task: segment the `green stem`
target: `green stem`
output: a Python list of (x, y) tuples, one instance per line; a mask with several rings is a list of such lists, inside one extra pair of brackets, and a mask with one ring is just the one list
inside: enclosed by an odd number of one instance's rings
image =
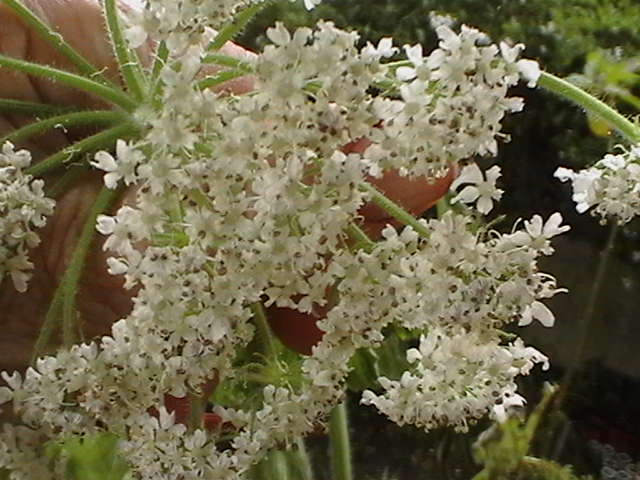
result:
[(212, 42), (208, 45), (207, 50), (212, 51), (218, 51), (226, 42), (230, 40), (244, 28), (251, 21), (253, 17), (269, 3), (265, 1), (261, 3), (252, 5), (236, 15), (235, 15), (233, 19), (221, 29)]
[(365, 232), (358, 226), (352, 223), (346, 228), (346, 232), (352, 240), (356, 242), (352, 249), (356, 250), (363, 249), (368, 252), (372, 251), (376, 244), (375, 242), (371, 240)]
[(22, 72), (31, 75), (48, 79), (52, 81), (80, 89), (105, 100), (128, 111), (132, 111), (137, 107), (137, 103), (127, 94), (117, 89), (73, 73), (51, 67), (9, 57), (5, 55), (0, 55), (0, 66)]
[(537, 84), (545, 89), (574, 102), (593, 114), (598, 116), (615, 128), (625, 137), (632, 142), (636, 142), (640, 141), (640, 129), (633, 123), (628, 120), (622, 115), (606, 104), (578, 87), (567, 81), (546, 72), (542, 72)]
[(331, 414), (329, 425), (329, 434), (331, 449), (332, 480), (353, 480), (351, 457), (350, 437), (349, 439), (347, 411), (345, 402), (335, 406)]
[(40, 116), (57, 115), (74, 111), (75, 109), (71, 107), (65, 107), (26, 101), (0, 98), (0, 113), (18, 114)]
[(227, 67), (243, 71), (245, 74), (249, 74), (253, 72), (253, 69), (251, 64), (247, 62), (240, 59), (223, 54), (217, 53), (213, 53), (205, 56), (202, 63), (209, 64), (213, 64)]
[(168, 59), (169, 51), (167, 47), (166, 42), (164, 40), (159, 43), (155, 54), (155, 58), (152, 69), (151, 74), (151, 79), (156, 80), (159, 76)]
[(64, 292), (62, 288), (57, 288), (47, 311), (44, 322), (40, 329), (38, 336), (33, 349), (30, 365), (35, 365), (36, 360), (45, 352), (45, 350), (49, 343), (55, 329), (58, 323), (60, 311), (62, 304)]
[[(59, 322), (60, 316), (63, 312), (65, 303), (68, 310), (75, 302), (75, 296), (77, 292), (77, 283), (81, 274), (87, 254), (95, 233), (95, 225), (98, 214), (105, 211), (120, 192), (120, 190), (111, 190), (103, 188), (96, 199), (90, 211), (73, 254), (69, 265), (56, 289), (34, 347), (31, 360), (32, 366), (40, 355), (44, 353)], [(74, 321), (69, 325), (70, 319), (66, 319), (63, 329), (63, 337), (65, 344), (76, 336), (72, 329)], [(68, 294), (73, 296), (72, 300), (67, 299)]]
[(254, 315), (254, 323), (257, 330), (258, 331), (257, 336), (261, 341), (265, 357), (272, 359), (277, 358), (278, 354), (278, 348), (273, 336), (271, 329), (269, 326), (265, 310), (261, 302), (256, 302), (251, 305), (251, 309)]
[(74, 342), (75, 336), (77, 319), (76, 300), (79, 280), (82, 274), (87, 256), (96, 233), (96, 223), (98, 215), (103, 214), (122, 191), (122, 189), (111, 189), (103, 187), (96, 198), (88, 214), (78, 240), (71, 259), (59, 288), (64, 290), (63, 311), (63, 341), (65, 346), (69, 347)]
[(199, 81), (197, 85), (200, 90), (216, 87), (232, 80), (246, 75), (246, 73), (242, 71), (234, 70), (227, 70), (218, 73), (212, 76), (208, 76), (203, 79)]
[(76, 182), (82, 175), (88, 171), (88, 166), (84, 165), (80, 166), (73, 166), (60, 178), (50, 187), (45, 188), (45, 193), (47, 197), (55, 199), (68, 190), (70, 186)]
[(64, 39), (61, 35), (50, 27), (45, 23), (19, 0), (1, 0), (6, 5), (46, 41), (69, 59), (76, 67), (80, 73), (86, 76), (93, 77), (106, 84), (113, 84), (93, 65), (68, 43)]
[(289, 480), (289, 472), (286, 458), (285, 453), (279, 450), (273, 450), (267, 458), (267, 460), (269, 475), (267, 478), (271, 480)]
[(430, 235), (430, 231), (411, 214), (405, 210), (399, 205), (388, 198), (374, 186), (368, 183), (363, 183), (360, 188), (362, 191), (370, 193), (372, 201), (394, 218), (403, 224), (411, 226), (416, 232), (427, 239)]
[(313, 471), (310, 457), (305, 445), (304, 438), (300, 437), (296, 440), (297, 449), (287, 452), (287, 457), (289, 464), (290, 471), (294, 474), (294, 479), (305, 480), (313, 480)]
[(7, 141), (16, 142), (47, 131), (49, 129), (61, 127), (65, 128), (77, 125), (92, 125), (111, 124), (124, 121), (126, 118), (121, 112), (102, 110), (95, 111), (84, 111), (61, 114), (35, 122), (18, 129), (3, 137), (0, 137), (0, 146)]
[(141, 100), (144, 96), (146, 79), (142, 70), (140, 60), (135, 50), (131, 49), (125, 40), (120, 23), (115, 0), (104, 0), (104, 11), (111, 40), (121, 73), (129, 90), (137, 100)]
[(103, 131), (79, 141), (64, 149), (48, 157), (42, 161), (28, 168), (25, 173), (35, 176), (41, 176), (65, 163), (70, 161), (78, 155), (104, 148), (108, 148), (115, 144), (117, 139), (129, 137), (136, 131), (136, 127), (131, 122), (126, 123)]

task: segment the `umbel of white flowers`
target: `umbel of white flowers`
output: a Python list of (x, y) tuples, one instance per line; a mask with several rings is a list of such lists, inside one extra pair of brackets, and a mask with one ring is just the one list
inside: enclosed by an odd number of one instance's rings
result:
[(640, 214), (640, 145), (636, 144), (627, 149), (619, 147), (623, 153), (606, 155), (592, 167), (577, 172), (564, 168), (557, 168), (555, 176), (563, 182), (570, 181), (573, 189), (573, 199), (576, 204), (576, 209), (580, 214), (590, 209), (592, 215), (601, 217), (601, 223), (605, 223), (608, 218), (613, 218), (622, 224), (627, 223)]
[[(480, 228), (470, 216), (449, 213), (436, 220), (417, 220), (399, 232), (387, 226), (380, 241), (357, 251), (347, 247), (344, 234), (358, 218), (359, 207), (373, 195), (366, 179), (395, 169), (410, 177), (443, 175), (453, 164), (477, 155), (495, 154), (504, 114), (521, 110), (523, 100), (506, 96), (523, 71), (527, 82), (536, 81), (532, 62), (517, 59), (523, 46), (491, 45), (483, 34), (464, 25), (458, 34), (443, 24), (437, 28), (440, 46), (425, 57), (420, 46), (404, 46), (407, 62), (401, 70), (383, 62), (399, 51), (390, 39), (358, 49), (358, 33), (341, 31), (328, 22), (290, 32), (280, 24), (266, 32), (272, 44), (248, 64), (260, 89), (238, 97), (195, 88), (195, 79), (214, 29), (249, 2), (151, 1), (129, 31), (132, 38), (166, 39), (170, 55), (160, 75), (164, 83), (160, 100), (140, 107), (135, 116), (147, 127), (142, 138), (118, 142), (115, 154), (98, 153), (93, 165), (105, 171), (104, 184), (111, 189), (119, 182), (137, 187), (137, 202), (97, 221), (113, 257), (108, 261), (113, 274), (124, 275), (127, 288), (138, 287), (132, 312), (113, 326), (111, 335), (39, 359), (25, 374), (2, 372), (8, 387), (0, 387), (0, 405), (9, 402), (25, 426), (6, 425), (0, 435), (0, 468), (8, 468), (16, 478), (52, 478), (35, 452), (44, 441), (103, 431), (115, 433), (136, 478), (238, 478), (276, 445), (286, 445), (312, 430), (342, 397), (352, 355), (360, 348), (377, 348), (390, 325), (424, 331), (419, 347), (406, 353), (411, 368), (398, 379), (380, 378), (378, 390), (365, 392), (363, 399), (397, 422), (428, 428), (449, 424), (460, 430), (486, 413), (503, 419), (509, 406), (522, 404), (514, 379), (538, 364), (547, 365), (546, 357), (520, 340), (506, 340), (501, 329), (511, 323), (527, 324), (536, 319), (550, 327), (554, 317), (542, 302), (560, 291), (553, 277), (538, 270), (537, 259), (553, 252), (549, 239), (567, 230), (559, 214), (524, 222), (524, 228), (505, 234)], [(222, 380), (238, 375), (238, 353), (253, 337), (251, 304), (260, 301), (309, 312), (313, 303), (324, 305), (328, 287), (337, 289), (336, 304), (318, 325), (326, 334), (300, 368), (304, 379), (299, 387), (267, 385), (258, 408), (215, 408), (217, 413), (236, 428), (223, 444), (220, 432), (187, 431), (161, 406), (166, 392), (180, 397), (200, 386), (215, 369)], [(471, 166), (461, 173), (459, 199), (486, 214), (500, 197), (497, 169), (483, 174)], [(375, 142), (365, 152), (344, 154), (341, 147), (362, 136)], [(372, 95), (382, 83), (394, 96)], [(20, 206), (37, 201), (26, 196)], [(158, 419), (148, 412), (156, 406)]]

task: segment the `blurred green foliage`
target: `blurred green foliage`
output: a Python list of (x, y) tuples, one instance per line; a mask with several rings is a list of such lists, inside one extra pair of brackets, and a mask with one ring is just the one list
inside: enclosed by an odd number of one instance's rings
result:
[(118, 438), (112, 434), (104, 433), (102, 434), (87, 435), (83, 437), (72, 437), (58, 443), (50, 443), (47, 448), (47, 456), (52, 459), (61, 456), (65, 458), (67, 463), (66, 480), (122, 480), (128, 470), (128, 466), (124, 460), (118, 453)]
[(547, 388), (542, 400), (531, 413), (525, 422), (516, 417), (511, 417), (502, 423), (493, 426), (480, 437), (474, 448), (474, 456), (477, 462), (483, 465), (483, 469), (474, 476), (473, 480), (588, 480), (593, 477), (579, 477), (574, 474), (570, 466), (563, 466), (555, 462), (531, 456), (529, 452), (540, 423), (548, 410), (556, 392), (557, 388)]

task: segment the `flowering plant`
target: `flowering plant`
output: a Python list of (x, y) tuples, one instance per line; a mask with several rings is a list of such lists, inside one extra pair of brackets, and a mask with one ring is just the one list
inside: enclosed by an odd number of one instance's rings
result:
[[(537, 215), (504, 234), (479, 221), (501, 197), (499, 166), (483, 172), (473, 158), (496, 153), (504, 115), (522, 110), (523, 101), (508, 94), (521, 77), (531, 88), (538, 84), (599, 110), (603, 106), (520, 56), (523, 45), (493, 44), (480, 32), (465, 25), (457, 32), (445, 25), (438, 26), (439, 47), (425, 55), (420, 45), (395, 46), (390, 38), (358, 47), (359, 34), (341, 30), (328, 22), (290, 32), (280, 23), (266, 31), (271, 44), (257, 55), (238, 58), (224, 53), (225, 45), (264, 5), (250, 0), (168, 2), (148, 0), (142, 10), (118, 10), (115, 0), (104, 0), (104, 15), (123, 84), (103, 74), (18, 0), (4, 0), (4, 4), (51, 42), (74, 66), (76, 73), (0, 54), (0, 67), (51, 79), (99, 97), (106, 107), (92, 111), (60, 109), (13, 100), (2, 101), (1, 108), (50, 114), (2, 137), (0, 160), (0, 279), (25, 292), (31, 268), (27, 250), (38, 244), (38, 230), (53, 212), (53, 199), (81, 169), (98, 169), (103, 181), (48, 309), (35, 348), (33, 365), (24, 372), (2, 372), (0, 406), (21, 420), (4, 426), (0, 436), (0, 465), (15, 478), (56, 478), (70, 463), (70, 455), (56, 454), (52, 466), (41, 463), (40, 447), (81, 435), (113, 435), (131, 478), (235, 478), (247, 474), (271, 449), (296, 446), (334, 411), (332, 422), (340, 422), (340, 406), (355, 356), (378, 348), (397, 331), (410, 331), (417, 342), (405, 351), (405, 371), (395, 379), (382, 375), (362, 393), (362, 403), (372, 405), (395, 422), (429, 429), (449, 425), (460, 431), (487, 414), (501, 421), (525, 400), (517, 393), (516, 377), (549, 363), (544, 355), (504, 329), (511, 324), (526, 325), (535, 320), (550, 328), (555, 318), (543, 302), (560, 291), (553, 276), (539, 270), (537, 259), (553, 253), (550, 239), (568, 230), (558, 212), (545, 219)], [(83, 271), (96, 233), (104, 234), (109, 274), (121, 276), (134, 301), (130, 312), (113, 324), (109, 334), (81, 342), (78, 302)], [(107, 125), (102, 129), (30, 166), (31, 154), (13, 145), (58, 125)], [(299, 356), (279, 344), (273, 333), (278, 308), (302, 314), (291, 322), (312, 318), (318, 333)], [(628, 220), (638, 207), (623, 196), (625, 208), (607, 206), (614, 174), (603, 174), (596, 193), (582, 194), (589, 173), (560, 173), (574, 181), (581, 205), (602, 202), (604, 211)], [(417, 182), (432, 195), (414, 205), (400, 194), (382, 188), (391, 176), (413, 185)], [(436, 201), (452, 181), (452, 207), (430, 221), (413, 217)], [(249, 384), (250, 395), (204, 410), (210, 393)], [(637, 191), (637, 171), (609, 158), (604, 167), (627, 172), (629, 198)], [(637, 141), (637, 128), (615, 113), (607, 111), (612, 123)], [(58, 188), (45, 195), (43, 176), (61, 175)], [(384, 214), (378, 226), (366, 221), (373, 206)], [(49, 350), (56, 329), (62, 330), (62, 349)], [(249, 78), (256, 88), (229, 88)], [(638, 163), (634, 148), (623, 159)], [(145, 60), (142, 47), (151, 46), (153, 54)], [(349, 478), (344, 464), (335, 477)], [(304, 0), (309, 9), (319, 2)]]

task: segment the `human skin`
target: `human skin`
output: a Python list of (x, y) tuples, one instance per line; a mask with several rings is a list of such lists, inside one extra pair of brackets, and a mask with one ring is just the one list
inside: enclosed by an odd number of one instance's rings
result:
[[(46, 226), (40, 230), (41, 244), (29, 253), (34, 266), (34, 273), (26, 293), (18, 293), (8, 278), (0, 286), (0, 370), (23, 370), (27, 364), (51, 299), (71, 257), (91, 204), (102, 186), (101, 173), (93, 171), (88, 173), (57, 199), (56, 207)], [(25, 4), (61, 34), (67, 42), (114, 81), (120, 81), (115, 60), (108, 40), (98, 0), (23, 0)], [(104, 238), (98, 234), (89, 255), (80, 283), (77, 304), (85, 337), (90, 338), (108, 333), (110, 325), (130, 312), (134, 291), (124, 290), (122, 278), (108, 274), (105, 259), (110, 255), (102, 249)], [(0, 3), (0, 54), (72, 70), (70, 62), (21, 21), (5, 6)], [(0, 68), (0, 97), (53, 104), (95, 108), (103, 105), (99, 100), (65, 86)], [(429, 182), (424, 179), (408, 180), (390, 172), (374, 182), (385, 193), (413, 213), (420, 214), (444, 194), (455, 174), (451, 173), (444, 178)], [(54, 130), (17, 146), (31, 151), (35, 162), (78, 139), (87, 132)], [(361, 211), (364, 218), (363, 229), (376, 238), (390, 218), (375, 206), (365, 205)], [(16, 115), (0, 115), (0, 136), (30, 122), (32, 118)], [(241, 78), (227, 84), (222, 89), (240, 95), (254, 88), (251, 78)], [(225, 53), (236, 56), (254, 55), (234, 44), (224, 46)], [(352, 151), (363, 151), (369, 145), (365, 139), (355, 139), (346, 148)], [(126, 202), (134, 202), (134, 190), (129, 190), (114, 203), (113, 211)], [(138, 50), (144, 63), (150, 60), (152, 47), (148, 43)], [(130, 7), (123, 3), (119, 6), (124, 10)]]

